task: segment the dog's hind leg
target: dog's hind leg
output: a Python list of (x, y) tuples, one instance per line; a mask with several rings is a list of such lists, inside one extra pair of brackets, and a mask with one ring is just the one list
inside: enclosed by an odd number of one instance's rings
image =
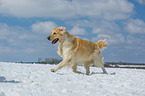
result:
[(56, 66), (55, 68), (51, 69), (51, 72), (56, 72), (57, 70), (62, 68), (66, 66), (70, 63), (71, 59), (70, 58), (66, 58), (68, 59), (65, 59)]
[(85, 62), (84, 66), (86, 70), (86, 75), (89, 75), (90, 71), (90, 64), (86, 63)]
[(103, 71), (103, 73), (108, 74), (105, 68), (104, 69), (104, 65), (100, 65), (100, 66)]
[(101, 68), (103, 72), (103, 73), (107, 74), (107, 72), (104, 67), (103, 56), (102, 58), (101, 52), (96, 53), (96, 56), (94, 58), (94, 64), (97, 68), (97, 66), (101, 67)]
[(76, 74), (77, 70), (77, 64), (73, 64), (71, 67), (73, 72), (75, 72)]

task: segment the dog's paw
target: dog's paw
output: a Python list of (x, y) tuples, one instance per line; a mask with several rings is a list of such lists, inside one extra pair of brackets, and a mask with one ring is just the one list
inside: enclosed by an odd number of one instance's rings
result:
[(55, 69), (51, 69), (51, 72), (56, 72), (56, 70)]

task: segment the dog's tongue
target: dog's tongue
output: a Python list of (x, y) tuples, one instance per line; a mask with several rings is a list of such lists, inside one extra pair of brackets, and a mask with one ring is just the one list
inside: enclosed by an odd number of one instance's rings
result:
[(56, 39), (52, 41), (52, 44), (55, 44), (57, 40), (58, 39)]
[(55, 40), (51, 42), (53, 43), (51, 44), (55, 44)]

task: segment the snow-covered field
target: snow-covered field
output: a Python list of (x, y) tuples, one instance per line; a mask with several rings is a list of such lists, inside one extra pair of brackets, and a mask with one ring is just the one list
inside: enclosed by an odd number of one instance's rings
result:
[[(91, 70), (91, 74), (89, 75), (82, 74), (78, 74), (71, 72), (71, 69), (64, 68), (60, 70), (55, 73), (50, 72), (50, 69), (57, 65), (44, 65), (32, 64), (34, 65), (24, 64), (12, 63), (0, 62), (0, 96), (145, 96), (145, 70), (135, 69), (122, 69), (116, 68), (118, 69), (112, 68), (106, 68), (109, 74), (108, 75), (104, 74), (102, 74), (102, 70), (99, 68), (92, 67)], [(81, 66), (80, 65), (77, 69), (85, 73), (85, 69)]]

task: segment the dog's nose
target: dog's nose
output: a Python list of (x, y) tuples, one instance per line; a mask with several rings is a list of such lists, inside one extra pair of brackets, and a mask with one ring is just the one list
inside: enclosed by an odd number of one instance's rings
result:
[(50, 36), (46, 38), (48, 39), (49, 40), (50, 40)]

